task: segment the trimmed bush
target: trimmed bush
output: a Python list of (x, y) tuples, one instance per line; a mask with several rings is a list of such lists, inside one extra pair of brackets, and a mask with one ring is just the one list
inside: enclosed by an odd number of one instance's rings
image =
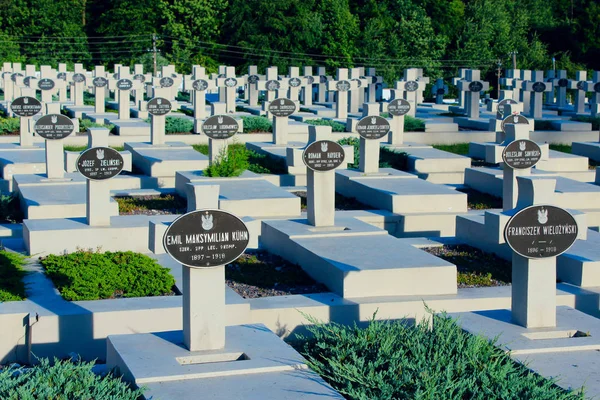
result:
[(165, 134), (179, 134), (186, 133), (184, 134), (191, 133), (193, 130), (194, 124), (192, 120), (182, 118), (167, 116), (165, 123)]
[[(407, 171), (407, 153), (393, 151), (386, 148), (380, 147), (380, 157), (379, 168), (394, 168), (403, 171)], [(337, 141), (342, 146), (349, 145), (354, 146), (354, 162), (348, 164), (348, 168), (355, 169), (359, 167), (359, 163), (360, 151), (359, 146), (360, 142), (359, 138), (352, 138), (348, 137)]]
[(263, 116), (242, 116), (243, 124), (243, 133), (265, 133), (273, 131), (272, 126), (272, 122), (267, 118)]
[(40, 260), (51, 280), (65, 299), (70, 301), (93, 300), (126, 297), (138, 297), (170, 295), (175, 282), (168, 269), (161, 266), (153, 259), (145, 255), (129, 251), (125, 252), (107, 252), (103, 253), (86, 250), (80, 250), (73, 253), (62, 255), (50, 255)]
[(569, 392), (515, 362), (506, 354), (483, 337), (472, 335), (462, 330), (454, 321), (445, 315), (433, 316), (432, 329), (425, 320), (416, 325), (410, 325), (404, 321), (377, 321), (373, 319), (366, 328), (350, 327), (334, 323), (323, 324), (309, 317), (309, 321), (315, 325), (306, 328), (314, 336), (309, 339), (300, 335), (295, 336), (301, 341), (295, 345), (307, 359), (309, 367), (319, 374), (337, 390), (350, 399), (479, 399), (483, 400), (558, 399), (584, 399), (583, 394)]
[(338, 122), (331, 120), (318, 119), (314, 119), (312, 120), (305, 120), (304, 123), (312, 125), (323, 126), (331, 126), (332, 130), (332, 132), (345, 132), (346, 128), (345, 125), (342, 124)]
[(25, 286), (22, 280), (26, 273), (22, 267), (25, 263), (25, 257), (17, 253), (9, 252), (5, 250), (0, 250), (0, 302), (16, 301), (25, 300)]
[(112, 124), (108, 124), (104, 125), (93, 122), (91, 120), (87, 119), (81, 119), (80, 117), (79, 122), (79, 132), (86, 132), (88, 128), (96, 127), (105, 128), (111, 131), (116, 127)]
[(23, 218), (23, 214), (20, 207), (20, 203), (17, 194), (11, 194), (10, 195), (4, 194), (0, 194), (0, 223), (18, 223), (22, 222)]
[(16, 118), (0, 118), (0, 135), (4, 135), (19, 134), (20, 130), (20, 122), (18, 117), (14, 117)]
[(424, 132), (425, 130), (425, 123), (422, 119), (414, 118), (408, 115), (405, 115), (404, 126), (405, 133), (406, 132)]
[(222, 149), (215, 161), (203, 171), (203, 175), (211, 177), (236, 177), (241, 175), (249, 166), (247, 150), (242, 146), (228, 146), (226, 151)]
[(29, 368), (10, 366), (0, 370), (0, 398), (6, 400), (35, 400), (40, 399), (75, 400), (137, 400), (143, 394), (143, 389), (137, 390), (130, 388), (128, 384), (110, 374), (103, 377), (95, 374), (92, 370), (94, 362), (84, 362), (80, 360), (75, 361), (54, 359), (53, 366), (47, 358), (40, 358), (39, 365)]
[[(234, 143), (227, 146), (230, 148), (234, 147), (239, 151), (244, 151), (247, 156), (248, 165), (247, 169), (252, 172), (257, 173), (264, 173), (281, 175), (287, 173), (287, 166), (284, 160), (267, 155), (258, 153), (251, 150), (247, 150), (243, 144), (238, 143)], [(209, 154), (208, 145), (202, 144), (191, 145), (195, 150), (205, 155)]]

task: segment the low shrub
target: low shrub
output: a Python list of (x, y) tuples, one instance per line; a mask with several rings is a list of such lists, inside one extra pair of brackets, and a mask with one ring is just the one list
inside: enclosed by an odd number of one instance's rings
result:
[(232, 146), (227, 146), (227, 150), (223, 149), (221, 151), (213, 163), (203, 171), (205, 176), (214, 177), (236, 177), (241, 175), (249, 166), (247, 150), (242, 146)]
[(84, 91), (83, 94), (84, 101), (84, 105), (90, 106), (91, 105), (95, 105), (95, 94), (92, 94)]
[[(233, 143), (228, 146), (229, 148), (233, 147), (246, 153), (247, 157), (248, 165), (247, 169), (252, 172), (257, 173), (264, 173), (281, 175), (287, 173), (287, 166), (284, 159), (277, 158), (264, 154), (260, 154), (251, 150), (247, 150), (243, 144), (237, 143)], [(205, 155), (209, 153), (208, 145), (204, 144), (191, 145), (195, 150)]]
[(29, 368), (10, 366), (0, 370), (0, 398), (6, 400), (23, 400), (54, 399), (69, 400), (73, 399), (100, 400), (138, 400), (145, 389), (133, 389), (126, 383), (110, 374), (103, 377), (96, 375), (93, 371), (94, 362), (89, 362), (54, 359), (52, 366), (48, 358), (39, 358), (39, 364)]
[(14, 135), (20, 133), (20, 118), (17, 117), (13, 118), (0, 118), (0, 135)]
[(550, 144), (549, 147), (550, 150), (557, 151), (570, 154), (572, 153), (572, 147), (571, 145), (563, 144)]
[(592, 130), (600, 130), (600, 116), (593, 117), (591, 116), (585, 116), (581, 115), (583, 116), (574, 116), (570, 119), (573, 121), (583, 122), (587, 122), (592, 124)]
[(272, 122), (267, 118), (263, 116), (242, 116), (243, 124), (243, 133), (259, 133), (272, 132), (273, 130), (272, 126)]
[(323, 126), (331, 126), (332, 130), (332, 132), (345, 132), (347, 127), (343, 124), (332, 120), (318, 119), (314, 119), (312, 120), (305, 120), (304, 123), (312, 125)]
[(376, 321), (374, 317), (366, 328), (320, 323), (312, 318), (307, 318), (315, 325), (306, 327), (313, 337), (295, 336), (300, 341), (294, 344), (306, 358), (310, 368), (319, 374), (337, 390), (350, 399), (480, 399), (484, 400), (535, 399), (584, 399), (583, 394), (567, 391), (512, 360), (509, 356), (484, 337), (472, 335), (462, 330), (455, 321), (445, 315), (433, 316), (432, 328), (425, 320), (413, 325), (403, 321)]
[(414, 118), (408, 115), (405, 115), (404, 126), (405, 133), (406, 132), (424, 132), (425, 130), (425, 123), (422, 119)]
[(14, 194), (0, 194), (0, 223), (18, 223), (22, 222), (24, 216), (21, 210), (18, 196)]
[(86, 132), (88, 128), (96, 127), (105, 128), (112, 132), (114, 128), (115, 128), (115, 126), (111, 124), (106, 124), (104, 125), (96, 123), (88, 119), (81, 119), (80, 117), (79, 122), (79, 132)]
[[(397, 152), (381, 147), (380, 150), (380, 157), (379, 168), (392, 168), (404, 171), (407, 171), (407, 154), (403, 152)], [(343, 146), (350, 145), (354, 147), (354, 158), (353, 162), (348, 164), (348, 168), (359, 168), (360, 148), (360, 138), (343, 138), (337, 142)]]
[(192, 120), (182, 118), (167, 116), (165, 123), (165, 134), (179, 134), (186, 133), (184, 134), (191, 133), (193, 130), (194, 124)]
[(96, 252), (88, 250), (79, 250), (73, 253), (62, 255), (50, 255), (40, 260), (51, 280), (65, 299), (71, 301), (104, 299), (124, 297), (137, 297), (169, 295), (175, 282), (168, 269), (161, 266), (153, 259), (145, 255), (129, 251), (125, 252)]
[(25, 285), (22, 280), (26, 273), (22, 267), (25, 263), (25, 257), (17, 253), (9, 252), (5, 250), (0, 250), (0, 302), (16, 301), (25, 300)]

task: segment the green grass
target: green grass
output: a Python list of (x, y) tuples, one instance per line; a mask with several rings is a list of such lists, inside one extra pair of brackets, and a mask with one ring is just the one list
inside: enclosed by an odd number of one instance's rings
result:
[(305, 357), (310, 368), (321, 376), (348, 399), (436, 399), (518, 400), (525, 399), (548, 400), (565, 400), (584, 399), (583, 394), (569, 392), (559, 387), (551, 380), (541, 377), (513, 360), (506, 353), (482, 336), (475, 336), (465, 331), (452, 319), (443, 314), (430, 316), (433, 320), (431, 325), (425, 320), (413, 325), (405, 321), (377, 321), (374, 316), (366, 328), (342, 325), (337, 323), (323, 324), (311, 317), (306, 317), (312, 325), (306, 327), (312, 337), (297, 335), (293, 344)]
[(22, 222), (24, 216), (21, 210), (18, 196), (15, 194), (6, 195), (8, 194), (0, 194), (0, 223), (4, 224), (11, 223), (18, 223)]
[(93, 122), (91, 120), (87, 119), (81, 119), (80, 117), (79, 122), (79, 131), (82, 132), (86, 132), (88, 128), (97, 127), (101, 128), (105, 128), (112, 132), (114, 130), (115, 126), (111, 124), (106, 124), (104, 125)]
[(468, 209), (473, 210), (477, 210), (498, 209), (503, 207), (502, 203), (502, 199), (494, 196), (471, 189), (459, 189), (459, 191), (467, 194), (467, 201)]
[(119, 207), (119, 214), (131, 214), (142, 211), (148, 211), (152, 210), (167, 211), (173, 214), (186, 212), (187, 205), (186, 200), (177, 195), (167, 194), (162, 194), (158, 196), (129, 196), (115, 197)]
[(0, 135), (18, 135), (20, 132), (20, 118), (16, 117), (12, 118), (0, 118)]
[[(278, 175), (287, 174), (287, 165), (283, 159), (277, 158), (264, 154), (260, 154), (251, 150), (247, 150), (243, 144), (238, 143), (234, 143), (227, 146), (245, 150), (247, 155), (248, 165), (247, 169), (252, 172), (259, 173), (275, 174)], [(197, 151), (205, 155), (209, 154), (208, 144), (196, 144), (191, 146)]]
[[(392, 168), (403, 171), (407, 171), (407, 153), (403, 152), (396, 152), (380, 146), (380, 157), (379, 168)], [(359, 167), (359, 160), (360, 152), (359, 150), (360, 138), (349, 138), (338, 139), (338, 143), (343, 146), (350, 145), (354, 147), (354, 158), (353, 162), (348, 164), (348, 168), (353, 168), (355, 169)]]
[(458, 143), (456, 144), (449, 144), (451, 145), (443, 144), (434, 144), (432, 147), (439, 150), (455, 154), (467, 156), (469, 152), (469, 143)]
[(241, 118), (243, 122), (243, 133), (267, 133), (273, 131), (272, 126), (272, 122), (267, 118), (263, 116), (243, 116)]
[(570, 154), (572, 153), (572, 147), (571, 145), (561, 144), (550, 144), (549, 146), (550, 150), (552, 150)]
[(138, 400), (145, 389), (133, 389), (119, 377), (115, 377), (112, 373), (102, 377), (93, 371), (94, 362), (84, 362), (79, 359), (73, 360), (60, 360), (56, 358), (51, 362), (45, 358), (37, 359), (39, 364), (29, 368), (12, 365), (0, 370), (0, 398), (4, 400), (26, 400), (49, 399), (63, 400), (80, 399), (109, 400)]
[(160, 296), (171, 294), (175, 281), (168, 268), (161, 267), (154, 259), (142, 254), (131, 252), (104, 252), (85, 250), (80, 250), (73, 253), (62, 255), (50, 255), (41, 259), (41, 263), (45, 269), (46, 273), (65, 300), (71, 301), (92, 300), (128, 297)]
[(23, 282), (23, 278), (27, 272), (22, 268), (25, 263), (26, 258), (22, 255), (4, 250), (0, 250), (0, 302), (16, 301), (25, 300), (25, 285)]
[(329, 126), (332, 128), (332, 132), (345, 132), (347, 127), (343, 124), (332, 120), (320, 119), (311, 119), (313, 120), (308, 120), (302, 121), (305, 123), (310, 125), (323, 126)]
[(573, 116), (571, 119), (572, 121), (587, 122), (592, 124), (592, 130), (600, 130), (600, 116), (593, 117), (589, 116)]

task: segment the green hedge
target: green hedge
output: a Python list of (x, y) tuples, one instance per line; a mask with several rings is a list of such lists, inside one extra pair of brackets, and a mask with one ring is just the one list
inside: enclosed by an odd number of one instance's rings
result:
[(343, 124), (332, 120), (318, 119), (315, 119), (311, 120), (305, 120), (304, 122), (307, 124), (321, 126), (331, 126), (332, 130), (332, 132), (345, 132), (345, 128), (347, 127)]
[(0, 135), (19, 134), (20, 132), (20, 118), (17, 117), (13, 118), (0, 118)]
[(259, 133), (272, 132), (273, 130), (272, 126), (272, 122), (267, 118), (263, 116), (244, 116), (240, 118), (242, 118), (243, 122), (243, 133)]
[(169, 295), (176, 282), (167, 268), (162, 267), (153, 259), (145, 255), (129, 251), (125, 252), (108, 252), (104, 253), (80, 250), (73, 253), (62, 255), (50, 255), (40, 260), (51, 280), (65, 299), (71, 301), (104, 299), (122, 297), (139, 297)]
[(191, 133), (193, 130), (194, 124), (193, 120), (186, 119), (182, 118), (167, 116), (165, 123), (165, 134)]
[[(403, 171), (407, 171), (407, 153), (403, 152), (396, 152), (380, 146), (380, 157), (379, 168), (392, 168)], [(360, 146), (359, 148), (360, 138), (351, 138), (349, 137), (338, 140), (338, 143), (344, 146), (346, 145), (350, 145), (354, 147), (354, 161), (348, 164), (348, 168), (359, 168)]]
[(484, 400), (559, 399), (584, 399), (583, 395), (566, 391), (514, 361), (485, 338), (471, 335), (460, 328), (455, 321), (443, 315), (433, 317), (433, 327), (423, 320), (415, 326), (404, 321), (371, 321), (367, 328), (349, 327), (336, 324), (322, 324), (309, 317), (314, 326), (306, 326), (312, 337), (296, 336), (299, 341), (296, 346), (307, 359), (309, 367), (318, 373), (337, 390), (344, 394), (348, 399), (478, 399)]
[(94, 362), (84, 362), (80, 360), (75, 361), (54, 359), (52, 366), (48, 359), (42, 358), (36, 366), (29, 368), (10, 366), (0, 370), (0, 399), (7, 400), (36, 400), (40, 399), (75, 400), (136, 400), (141, 398), (143, 391), (130, 388), (128, 384), (110, 374), (103, 377), (96, 375), (93, 371)]
[(116, 127), (112, 124), (108, 124), (104, 125), (93, 122), (91, 120), (87, 119), (81, 119), (80, 117), (79, 122), (79, 131), (82, 132), (86, 132), (88, 128), (96, 127), (105, 128), (112, 132), (114, 128)]
[(25, 286), (22, 279), (26, 274), (22, 267), (25, 263), (25, 257), (19, 254), (6, 251), (7, 250), (0, 250), (0, 302), (17, 301), (25, 299)]

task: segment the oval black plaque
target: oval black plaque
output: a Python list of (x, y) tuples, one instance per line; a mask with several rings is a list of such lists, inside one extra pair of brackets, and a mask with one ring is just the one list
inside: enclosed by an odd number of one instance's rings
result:
[(73, 133), (75, 126), (71, 119), (61, 114), (49, 114), (38, 119), (34, 126), (34, 131), (43, 138), (49, 140), (56, 140), (63, 139)]
[(194, 267), (198, 268), (219, 266), (231, 263), (244, 253), (248, 245), (250, 236), (248, 229), (243, 221), (234, 215), (220, 210), (207, 209), (194, 211), (183, 215), (175, 220), (166, 231), (162, 242), (167, 253), (178, 262), (189, 267)]
[(345, 158), (345, 153), (343, 147), (337, 143), (329, 140), (321, 140), (312, 143), (303, 151), (303, 161), (307, 167), (315, 171), (319, 171), (323, 172), (332, 170), (340, 166), (343, 162)]
[(594, 92), (599, 93), (600, 93), (600, 82), (596, 83), (594, 85)]
[(397, 116), (401, 116), (407, 114), (410, 110), (411, 107), (409, 102), (407, 100), (403, 99), (393, 99), (388, 105), (388, 112), (390, 115)]
[(96, 87), (106, 87), (108, 83), (108, 81), (106, 78), (102, 77), (95, 77), (92, 82), (93, 86)]
[(497, 106), (497, 116), (496, 114), (497, 119), (502, 119), (504, 115), (504, 106), (507, 104), (517, 104), (518, 102), (512, 99), (504, 99), (500, 101)]
[(529, 120), (527, 118), (520, 114), (513, 114), (508, 116), (501, 122), (501, 129), (504, 133), (505, 131), (505, 125), (508, 124), (529, 124)]
[(323, 84), (328, 82), (328, 80), (327, 76), (323, 75), (320, 75), (319, 78), (320, 83)]
[(247, 82), (250, 84), (256, 84), (259, 80), (259, 76), (257, 75), (249, 75), (247, 79)]
[(120, 77), (119, 73), (114, 73), (113, 75), (113, 79), (117, 80), (121, 78)]
[(504, 238), (513, 251), (526, 258), (546, 258), (555, 257), (567, 251), (576, 240), (578, 232), (578, 226), (573, 216), (564, 209), (549, 205), (538, 205), (528, 207), (520, 211), (509, 220), (504, 231)]
[(561, 87), (565, 87), (565, 89), (568, 85), (568, 80), (564, 78), (562, 78), (558, 80), (558, 86)]
[(149, 113), (155, 116), (162, 116), (168, 114), (171, 110), (172, 106), (170, 101), (164, 98), (157, 97), (150, 100), (147, 104), (147, 109)]
[(195, 80), (192, 84), (193, 89), (197, 91), (205, 91), (208, 87), (208, 83), (207, 81), (202, 79), (197, 79), (199, 80)]
[(436, 92), (437, 95), (444, 95), (446, 94), (446, 90), (443, 88), (438, 88)]
[(349, 91), (351, 87), (351, 83), (347, 80), (342, 80), (338, 82), (335, 84), (337, 90), (343, 92)]
[(159, 82), (160, 86), (165, 88), (172, 87), (174, 84), (174, 80), (170, 77), (162, 77)]
[(532, 88), (534, 92), (540, 93), (545, 91), (546, 89), (546, 83), (542, 82), (536, 82), (532, 84)]
[(135, 74), (133, 77), (133, 79), (141, 82), (144, 83), (146, 79), (144, 75), (142, 74)]
[(43, 78), (38, 81), (38, 88), (41, 90), (45, 91), (54, 89), (55, 85), (55, 82), (51, 79), (47, 78)]
[(112, 178), (118, 175), (124, 169), (124, 161), (122, 155), (114, 149), (107, 147), (96, 147), (85, 150), (78, 158), (76, 163), (77, 169), (85, 178), (93, 180), (104, 180)]
[(417, 90), (419, 86), (418, 82), (414, 81), (407, 81), (405, 85), (405, 90), (409, 92), (413, 92)]
[(296, 104), (292, 100), (285, 98), (278, 98), (269, 103), (268, 109), (270, 113), (277, 117), (288, 117), (296, 111)]
[(21, 73), (13, 73), (11, 76), (11, 80), (14, 82), (16, 82), (16, 78), (19, 77), (21, 77), (25, 76)]
[(580, 90), (585, 90), (585, 83), (587, 82), (583, 81), (578, 81), (576, 85), (577, 89)]
[(537, 143), (526, 139), (511, 142), (511, 143), (504, 148), (502, 155), (504, 163), (509, 167), (513, 169), (524, 169), (534, 167), (541, 158), (541, 150)]
[(232, 117), (225, 115), (215, 115), (205, 120), (201, 128), (203, 133), (207, 135), (210, 139), (227, 139), (233, 136), (237, 133), (239, 129), (239, 125), (237, 121)]
[(117, 89), (122, 90), (131, 90), (133, 86), (133, 82), (129, 79), (121, 79), (117, 81), (116, 85)]
[(78, 83), (84, 82), (85, 80), (85, 75), (84, 75), (81, 73), (74, 73), (72, 77), (73, 82)]
[(42, 105), (40, 101), (35, 98), (27, 96), (15, 98), (10, 106), (13, 113), (21, 117), (30, 117), (35, 115), (41, 111)]
[(68, 79), (67, 78), (67, 76), (66, 72), (59, 72), (57, 75), (57, 79), (64, 80)]
[(265, 86), (268, 91), (275, 91), (279, 89), (280, 88), (280, 84), (279, 81), (275, 80), (270, 80), (266, 82)]
[(228, 78), (226, 78), (224, 82), (226, 87), (235, 87), (239, 84), (238, 83), (237, 79), (230, 77)]
[(474, 81), (470, 83), (469, 83), (468, 87), (470, 92), (481, 92), (483, 89), (483, 83), (480, 81)]
[(288, 82), (290, 87), (299, 87), (301, 84), (301, 80), (299, 78), (295, 77), (292, 78), (288, 80), (290, 81)]
[(372, 140), (381, 138), (390, 132), (390, 125), (388, 121), (384, 118), (379, 116), (368, 116), (361, 119), (357, 124), (356, 129), (359, 135), (365, 139)]
[(315, 80), (314, 77), (309, 75), (310, 76), (305, 76), (305, 80), (306, 79), (308, 85), (312, 85), (313, 84)]
[(360, 88), (362, 85), (362, 83), (360, 79), (356, 78), (355, 78), (351, 80), (357, 83), (357, 87)]
[(29, 87), (30, 87), (31, 79), (35, 79), (35, 77), (33, 76), (26, 76), (23, 81), (24, 85), (28, 86)]

